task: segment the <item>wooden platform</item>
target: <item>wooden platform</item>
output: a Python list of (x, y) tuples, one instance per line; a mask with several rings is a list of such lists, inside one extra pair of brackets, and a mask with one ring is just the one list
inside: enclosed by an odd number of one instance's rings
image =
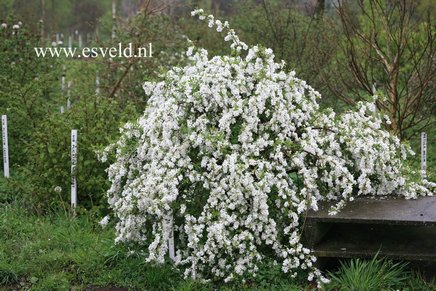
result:
[(415, 200), (407, 200), (400, 198), (377, 199), (361, 198), (351, 202), (335, 216), (327, 215), (331, 204), (327, 203), (323, 204), (318, 212), (312, 211), (308, 213), (306, 224), (303, 234), (304, 243), (314, 250), (314, 254), (319, 257), (335, 257), (340, 258), (363, 257), (373, 257), (378, 251), (380, 256), (415, 261), (436, 261), (436, 197), (423, 197)]

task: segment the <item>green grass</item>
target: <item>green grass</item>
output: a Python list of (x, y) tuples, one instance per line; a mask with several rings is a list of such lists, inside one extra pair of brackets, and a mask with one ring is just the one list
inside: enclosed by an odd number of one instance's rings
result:
[(158, 266), (147, 263), (139, 253), (131, 255), (128, 253), (135, 248), (122, 245), (114, 245), (114, 233), (113, 228), (101, 229), (97, 222), (97, 218), (93, 219), (88, 215), (81, 214), (74, 218), (62, 213), (55, 213), (42, 217), (27, 213), (15, 203), (0, 205), (0, 290), (7, 290), (10, 286), (24, 290), (81, 290), (89, 286), (111, 286), (126, 287), (133, 290), (213, 290), (217, 288), (224, 290), (300, 290), (305, 288), (302, 284), (306, 284), (303, 278), (296, 280), (280, 272), (280, 266), (264, 265), (256, 278), (248, 278), (244, 283), (239, 279), (231, 284), (213, 283), (206, 284), (183, 279), (182, 274), (169, 263)]
[(177, 289), (179, 284), (184, 283), (177, 270), (169, 264), (161, 266), (155, 266), (145, 263), (141, 256), (128, 256), (129, 248), (114, 245), (114, 234), (111, 229), (101, 230), (97, 223), (85, 215), (74, 218), (61, 214), (54, 214), (44, 217), (31, 216), (15, 206), (3, 206), (0, 211), (0, 285), (4, 288), (9, 285), (19, 286), (33, 290), (66, 290), (75, 289), (80, 290), (88, 285), (97, 286), (120, 286), (138, 289), (161, 290)]

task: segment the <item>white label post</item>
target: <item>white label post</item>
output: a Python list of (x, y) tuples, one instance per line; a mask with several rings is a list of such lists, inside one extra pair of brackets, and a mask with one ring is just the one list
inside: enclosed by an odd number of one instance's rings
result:
[(77, 137), (78, 135), (77, 130), (72, 130), (71, 133), (71, 206), (73, 211), (77, 204), (77, 182), (76, 178), (77, 158)]
[(100, 82), (99, 73), (97, 70), (96, 75), (96, 94), (97, 96), (100, 92)]
[(169, 252), (169, 256), (172, 261), (175, 261), (175, 252), (174, 235), (174, 231), (173, 216), (171, 216), (170, 223), (171, 230), (170, 231), (170, 235), (168, 239)]
[(61, 78), (61, 88), (62, 96), (64, 96), (65, 84), (65, 77), (64, 74)]
[(62, 68), (61, 84), (61, 88), (62, 96), (64, 96), (65, 92), (65, 81), (66, 71), (66, 67), (64, 64)]
[(427, 136), (426, 132), (422, 132), (421, 135), (421, 175), (423, 179), (426, 179), (427, 161)]
[(8, 147), (8, 143), (7, 124), (7, 117), (6, 115), (2, 115), (2, 141), (3, 153), (4, 177), (8, 178), (10, 177), (9, 168), (9, 164)]
[(70, 81), (68, 81), (67, 90), (67, 102), (66, 106), (68, 111), (71, 107), (71, 102), (70, 98), (71, 94), (71, 88), (72, 82)]
[(111, 36), (112, 40), (115, 39), (116, 35), (116, 27), (115, 29), (116, 21), (116, 0), (112, 0), (112, 23), (113, 21), (112, 26), (112, 34)]

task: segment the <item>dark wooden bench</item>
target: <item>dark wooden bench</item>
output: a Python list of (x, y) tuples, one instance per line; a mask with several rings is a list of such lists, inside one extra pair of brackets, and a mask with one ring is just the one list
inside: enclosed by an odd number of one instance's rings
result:
[(303, 240), (306, 245), (314, 250), (314, 254), (320, 258), (336, 258), (373, 257), (378, 251), (380, 256), (389, 257), (393, 259), (416, 261), (436, 261), (436, 196), (431, 197), (422, 197), (415, 200), (406, 200), (402, 198), (395, 198), (391, 197), (383, 199), (358, 198), (348, 204), (336, 215), (327, 215), (332, 203), (324, 203), (317, 212), (312, 211), (308, 212), (303, 233)]

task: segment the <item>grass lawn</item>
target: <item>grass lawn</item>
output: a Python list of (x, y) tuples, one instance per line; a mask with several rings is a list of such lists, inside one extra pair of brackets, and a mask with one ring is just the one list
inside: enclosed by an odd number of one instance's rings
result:
[[(278, 267), (274, 268), (266, 265), (255, 280), (247, 280), (247, 283), (235, 282), (230, 285), (205, 284), (183, 279), (181, 274), (169, 264), (157, 266), (146, 263), (140, 255), (128, 255), (132, 249), (122, 245), (114, 245), (114, 233), (113, 228), (109, 227), (103, 230), (98, 224), (96, 219), (92, 219), (85, 215), (72, 218), (62, 213), (55, 213), (44, 217), (40, 217), (29, 214), (16, 205), (2, 205), (0, 209), (0, 291), (12, 287), (22, 290), (81, 290), (91, 287), (98, 287), (115, 286), (138, 290), (213, 290), (218, 287), (225, 290), (243, 289), (252, 290), (302, 290), (305, 286), (293, 283), (292, 279), (281, 273)], [(298, 282), (306, 284), (302, 277)]]
[[(139, 254), (128, 255), (132, 249), (122, 245), (114, 245), (114, 232), (112, 227), (103, 230), (97, 223), (98, 219), (83, 214), (73, 218), (61, 212), (42, 217), (27, 213), (15, 203), (0, 205), (0, 290), (7, 290), (11, 288), (22, 290), (80, 290), (101, 287), (122, 287), (133, 290), (294, 290), (310, 290), (314, 288), (305, 281), (303, 274), (295, 280), (280, 272), (280, 268), (270, 263), (265, 263), (256, 277), (246, 278), (246, 282), (237, 281), (230, 284), (214, 283), (201, 283), (183, 279), (180, 273), (169, 264), (157, 266), (146, 263)], [(403, 271), (402, 274), (393, 274), (402, 278), (396, 284), (398, 290), (436, 290), (436, 284), (426, 283), (415, 274)], [(345, 268), (337, 273), (336, 287), (346, 283), (352, 286), (358, 284), (365, 267), (356, 271), (356, 265), (349, 269)], [(380, 273), (377, 266), (369, 270), (369, 277), (373, 273)], [(384, 285), (385, 280), (381, 280)]]

